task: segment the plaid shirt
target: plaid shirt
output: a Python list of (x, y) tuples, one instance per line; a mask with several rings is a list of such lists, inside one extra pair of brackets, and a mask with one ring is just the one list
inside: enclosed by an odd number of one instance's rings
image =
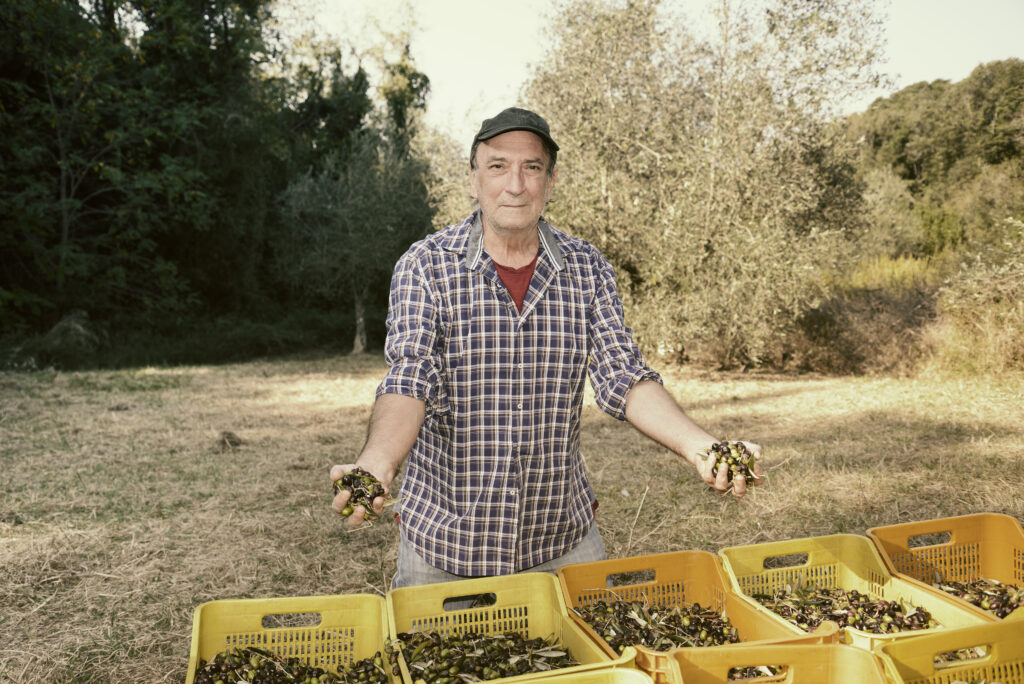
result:
[(429, 564), (453, 574), (473, 577), (514, 573), (560, 556), (580, 542), (593, 523), (592, 492), (580, 450), (580, 421), (587, 370), (599, 406), (613, 417), (625, 419), (625, 394), (640, 379), (662, 380), (645, 362), (626, 325), (611, 266), (592, 245), (556, 230), (541, 219), (538, 223), (541, 250), (521, 314), (503, 285), (484, 246), (479, 212), (414, 244), (396, 264), (392, 280), (387, 325), (386, 357), (389, 369), (377, 392), (411, 396), (425, 401), (426, 417), (407, 462), (401, 493), (400, 519), (409, 542)]

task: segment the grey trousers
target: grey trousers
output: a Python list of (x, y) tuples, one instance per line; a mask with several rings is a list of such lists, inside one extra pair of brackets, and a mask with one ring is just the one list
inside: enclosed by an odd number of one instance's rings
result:
[[(461, 580), (468, 578), (436, 568), (425, 561), (412, 547), (403, 533), (400, 533), (396, 574), (392, 582), (392, 588)], [(558, 568), (570, 564), (602, 560), (607, 557), (600, 533), (595, 522), (579, 544), (561, 556), (527, 569), (529, 572), (544, 571), (554, 574)]]

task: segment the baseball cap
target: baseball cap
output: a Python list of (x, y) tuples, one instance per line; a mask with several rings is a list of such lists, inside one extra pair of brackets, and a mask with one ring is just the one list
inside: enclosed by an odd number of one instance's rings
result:
[(518, 130), (526, 130), (536, 134), (548, 142), (556, 152), (559, 148), (551, 136), (549, 127), (546, 121), (534, 112), (520, 108), (512, 107), (504, 110), (494, 117), (484, 120), (473, 141), (474, 145), (479, 142), (509, 131)]

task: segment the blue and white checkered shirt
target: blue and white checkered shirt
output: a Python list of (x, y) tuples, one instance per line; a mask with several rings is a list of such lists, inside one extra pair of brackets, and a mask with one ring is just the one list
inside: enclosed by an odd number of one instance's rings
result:
[(479, 212), (412, 245), (395, 265), (387, 321), (386, 359), (390, 369), (376, 392), (411, 396), (425, 401), (426, 417), (408, 459), (401, 492), (400, 519), (409, 542), (430, 565), (464, 577), (511, 574), (560, 556), (580, 542), (593, 523), (593, 496), (580, 450), (580, 420), (587, 371), (599, 406), (612, 416), (624, 420), (626, 394), (638, 380), (661, 378), (647, 366), (626, 325), (611, 265), (592, 245), (556, 230), (542, 219), (538, 223), (541, 253), (520, 314), (501, 281), (491, 258), (484, 250)]

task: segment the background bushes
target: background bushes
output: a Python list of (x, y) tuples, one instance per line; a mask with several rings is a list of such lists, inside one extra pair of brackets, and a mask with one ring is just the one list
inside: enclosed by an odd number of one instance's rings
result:
[[(755, 12), (747, 3), (721, 2), (717, 35), (692, 36), (686, 18), (655, 1), (566, 0), (551, 9), (549, 48), (524, 84), (523, 102), (546, 115), (561, 146), (559, 183), (545, 216), (556, 225), (597, 245), (615, 266), (630, 322), (644, 351), (668, 360), (725, 369), (758, 367), (852, 373), (946, 369), (966, 372), (1021, 371), (1020, 221), (1024, 219), (1024, 61), (1013, 59), (981, 65), (964, 81), (914, 84), (852, 116), (840, 116), (842, 101), (880, 83), (881, 25), (872, 2), (768, 0)], [(380, 348), (391, 266), (409, 243), (468, 214), (466, 142), (449, 140), (420, 124), (431, 81), (411, 62), (408, 33), (382, 34), (379, 46), (360, 58), (333, 40), (283, 37), (270, 0), (225, 4), (210, 0), (20, 0), (0, 8), (0, 356), (7, 367), (219, 361), (321, 348), (342, 351)]]

